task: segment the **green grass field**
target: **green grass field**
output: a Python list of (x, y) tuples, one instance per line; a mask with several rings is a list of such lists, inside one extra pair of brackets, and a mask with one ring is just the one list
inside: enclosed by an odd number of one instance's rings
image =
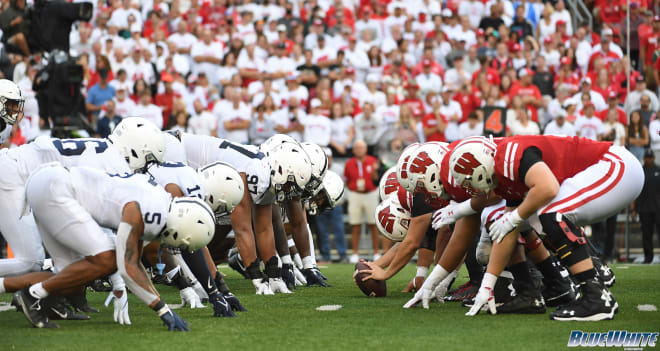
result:
[[(463, 316), (466, 311), (459, 303), (432, 304), (430, 310), (417, 309), (405, 310), (401, 307), (412, 295), (400, 292), (414, 273), (414, 266), (410, 265), (396, 277), (388, 282), (388, 298), (366, 298), (352, 282), (352, 265), (332, 265), (322, 270), (334, 287), (328, 288), (298, 288), (294, 295), (255, 296), (251, 283), (227, 268), (221, 269), (228, 275), (227, 282), (249, 311), (240, 313), (238, 318), (213, 318), (211, 307), (201, 310), (180, 309), (176, 311), (190, 324), (191, 333), (174, 333), (166, 331), (157, 316), (134, 296), (130, 296), (130, 315), (133, 326), (119, 326), (112, 321), (112, 309), (102, 307), (106, 293), (88, 293), (90, 304), (103, 310), (89, 321), (59, 321), (60, 328), (55, 330), (33, 329), (23, 315), (14, 311), (0, 312), (1, 350), (233, 350), (237, 349), (254, 350), (376, 350), (430, 350), (555, 350), (565, 348), (571, 330), (599, 332), (621, 329), (632, 331), (658, 331), (660, 327), (660, 312), (639, 312), (636, 307), (641, 304), (660, 305), (660, 266), (630, 265), (613, 265), (617, 280), (612, 290), (621, 308), (613, 321), (583, 323), (550, 321), (547, 315), (487, 315), (483, 313), (473, 318)], [(178, 293), (174, 288), (158, 285), (158, 289), (170, 304), (180, 303)], [(344, 306), (336, 311), (317, 311), (316, 306), (337, 304)], [(461, 284), (468, 278), (463, 271), (455, 285)], [(4, 294), (0, 301), (8, 302), (12, 296)]]

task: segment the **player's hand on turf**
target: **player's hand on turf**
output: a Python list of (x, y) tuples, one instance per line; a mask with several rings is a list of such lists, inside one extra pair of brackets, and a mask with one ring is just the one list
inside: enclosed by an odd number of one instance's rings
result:
[(523, 220), (519, 215), (517, 210), (512, 210), (514, 211), (504, 213), (500, 218), (496, 220), (490, 225), (489, 230), (489, 234), (491, 238), (494, 242), (500, 243), (504, 237), (516, 228)]
[(307, 283), (307, 281), (304, 275), (301, 271), (296, 265), (294, 268), (294, 274), (296, 281), (296, 285), (299, 286), (305, 286)]
[(200, 298), (197, 294), (192, 287), (188, 287), (179, 291), (180, 293), (182, 304), (181, 302), (181, 307), (188, 305), (191, 309), (198, 308), (206, 308), (202, 303)]
[(330, 287), (330, 285), (326, 283), (324, 278), (320, 271), (316, 268), (306, 268), (308, 269), (303, 269), (303, 275), (304, 275), (307, 282), (307, 286), (310, 287), (308, 286), (318, 285), (324, 287)]
[(281, 279), (283, 278), (269, 278), (268, 283), (273, 294), (274, 293), (280, 293), (291, 294), (292, 292), (287, 288), (286, 283)]
[(296, 284), (296, 279), (294, 274), (293, 265), (291, 264), (282, 264), (281, 272), (282, 278), (286, 284), (289, 289), (290, 290), (295, 289)]
[(434, 290), (434, 295), (435, 299), (439, 302), (444, 303), (444, 299), (446, 295), (448, 289), (450, 285), (456, 277), (458, 273), (455, 271), (453, 271), (443, 279)]
[(404, 304), (403, 308), (411, 308), (417, 306), (421, 301), (423, 308), (428, 309), (430, 300), (433, 298), (433, 293), (434, 287), (431, 286), (431, 284), (426, 284), (430, 281), (427, 280), (422, 286), (415, 294), (413, 298), (409, 300), (406, 304)]
[(274, 294), (269, 285), (268, 281), (264, 279), (259, 278), (257, 279), (252, 279), (253, 286), (255, 287), (257, 296), (258, 295), (274, 295)]
[(494, 296), (494, 292), (491, 288), (481, 286), (474, 300), (474, 304), (470, 310), (466, 314), (466, 316), (473, 316), (477, 315), (482, 308), (486, 305), (491, 314), (496, 314), (496, 309)]
[(232, 309), (232, 310), (242, 312), (243, 312), (248, 310), (244, 307), (243, 307), (238, 298), (230, 292), (229, 292), (225, 294), (223, 292), (223, 296), (227, 302), (228, 302)]
[(423, 284), (425, 280), (425, 278), (420, 276), (417, 276), (413, 278), (402, 292), (416, 292)]
[(114, 312), (113, 317), (115, 322), (124, 325), (130, 325), (131, 323), (129, 316), (128, 305), (127, 292), (125, 288), (124, 289), (115, 291), (111, 291), (108, 297), (105, 302), (106, 308), (112, 300), (114, 307)]
[(369, 279), (379, 280), (382, 281), (386, 280), (386, 272), (383, 270), (384, 269), (373, 262), (369, 262), (365, 261), (364, 263), (371, 268), (368, 270), (362, 270), (358, 272), (361, 273), (366, 273), (367, 275), (361, 280), (365, 281)]
[(160, 315), (161, 320), (163, 321), (163, 325), (167, 327), (169, 331), (189, 331), (188, 324), (180, 317), (173, 311), (166, 306), (166, 311)]
[(446, 206), (434, 212), (433, 216), (432, 225), (433, 229), (439, 229), (454, 223), (459, 219), (468, 215), (474, 214), (475, 212), (470, 205), (470, 199), (460, 203), (452, 201)]
[(222, 294), (218, 292), (209, 296), (209, 302), (212, 303), (214, 310), (214, 317), (236, 317), (235, 313), (233, 312), (230, 304), (226, 300)]
[(318, 272), (318, 273), (322, 279), (326, 281), (328, 280), (319, 269), (317, 265), (316, 264), (312, 267), (315, 268)]

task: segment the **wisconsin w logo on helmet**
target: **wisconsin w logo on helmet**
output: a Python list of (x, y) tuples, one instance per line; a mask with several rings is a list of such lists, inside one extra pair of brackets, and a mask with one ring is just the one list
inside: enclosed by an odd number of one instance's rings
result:
[(388, 233), (390, 233), (394, 230), (395, 216), (391, 214), (389, 206), (385, 206), (378, 214), (378, 217), (379, 221)]
[(454, 167), (454, 171), (458, 173), (470, 176), (472, 175), (475, 168), (481, 166), (481, 164), (475, 157), (472, 153), (467, 152), (462, 154), (460, 158), (457, 159)]
[(414, 157), (410, 164), (409, 171), (413, 173), (418, 173), (422, 174), (426, 172), (428, 166), (432, 165), (434, 162), (425, 151), (421, 152)]

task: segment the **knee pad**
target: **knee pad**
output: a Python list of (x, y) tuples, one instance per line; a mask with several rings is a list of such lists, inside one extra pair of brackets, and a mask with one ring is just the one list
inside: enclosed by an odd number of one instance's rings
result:
[(525, 241), (524, 244), (526, 251), (532, 251), (539, 247), (542, 243), (542, 240), (537, 236), (532, 234), (534, 234), (534, 233), (531, 229), (530, 231), (526, 231), (522, 233), (521, 232), (521, 237), (523, 237)]
[(476, 248), (475, 255), (476, 260), (478, 264), (483, 265), (488, 265), (489, 258), (492, 248), (492, 243), (488, 234), (485, 230), (482, 230), (482, 233)]
[(586, 239), (579, 228), (564, 216), (556, 212), (540, 215), (539, 217), (543, 230), (546, 234), (545, 242), (548, 247), (553, 250), (556, 257), (567, 267), (568, 267), (589, 257), (586, 245)]

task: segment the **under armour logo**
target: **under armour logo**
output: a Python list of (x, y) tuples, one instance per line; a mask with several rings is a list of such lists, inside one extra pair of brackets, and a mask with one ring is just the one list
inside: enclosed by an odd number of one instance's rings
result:
[(610, 275), (611, 273), (611, 269), (607, 266), (604, 265), (600, 267), (600, 269), (603, 273), (603, 275)]
[(571, 316), (574, 316), (575, 312), (576, 311), (571, 311), (566, 310), (562, 311), (563, 314), (567, 314)]
[(611, 293), (608, 290), (604, 289), (603, 288), (602, 293), (600, 298), (604, 301), (605, 301), (605, 306), (607, 307), (611, 307), (611, 303), (612, 299)]
[(541, 300), (535, 299), (534, 302), (535, 306), (540, 307), (544, 304), (543, 303)]

